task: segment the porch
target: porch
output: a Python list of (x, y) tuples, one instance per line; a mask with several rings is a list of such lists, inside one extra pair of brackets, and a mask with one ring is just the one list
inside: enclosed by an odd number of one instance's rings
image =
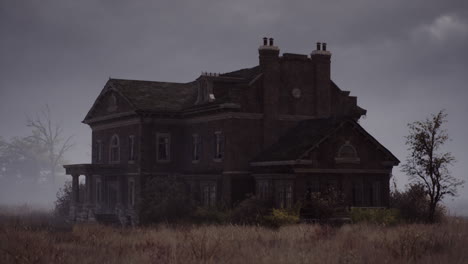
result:
[[(129, 181), (127, 176), (121, 174), (126, 170), (119, 165), (109, 164), (73, 164), (71, 165), (64, 165), (67, 174), (72, 176), (72, 197), (71, 201), (69, 219), (74, 222), (99, 221), (106, 220), (102, 222), (126, 225), (135, 223), (136, 219), (136, 214), (133, 209), (135, 185), (134, 181), (129, 186)], [(84, 175), (84, 190), (80, 190), (80, 177)], [(129, 196), (129, 190), (131, 190), (132, 200), (127, 199)]]

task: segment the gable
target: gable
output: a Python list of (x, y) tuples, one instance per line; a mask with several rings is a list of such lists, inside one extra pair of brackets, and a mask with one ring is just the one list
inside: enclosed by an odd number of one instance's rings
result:
[[(366, 142), (366, 149), (374, 149), (383, 154), (384, 159), (396, 166), (399, 162), (396, 157), (359, 125), (358, 123), (351, 119), (339, 119), (329, 118), (327, 119), (314, 119), (302, 121), (295, 127), (289, 131), (274, 144), (269, 148), (261, 153), (258, 157), (253, 160), (253, 163), (264, 162), (294, 161), (303, 160), (310, 160), (310, 155), (320, 147), (332, 141), (340, 139), (343, 144), (351, 138), (346, 139), (346, 137), (354, 137), (355, 141)], [(338, 148), (334, 146), (327, 149), (327, 153), (320, 153), (320, 155), (329, 157), (335, 157)]]
[(86, 123), (93, 119), (110, 116), (117, 115), (125, 113), (133, 112), (137, 109), (123, 96), (119, 92), (114, 89), (105, 87), (102, 93), (98, 97), (95, 101), (93, 105), (86, 116), (83, 122)]
[(299, 159), (304, 159), (311, 160), (316, 167), (323, 168), (357, 168), (378, 169), (398, 165), (399, 161), (395, 156), (369, 134), (358, 124), (354, 122), (344, 122), (318, 144), (311, 148), (302, 155)]

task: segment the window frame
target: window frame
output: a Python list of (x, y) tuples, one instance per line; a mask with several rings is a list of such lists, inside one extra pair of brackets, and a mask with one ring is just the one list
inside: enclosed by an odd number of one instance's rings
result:
[(205, 182), (201, 184), (201, 203), (203, 207), (215, 207), (217, 204), (217, 185), (216, 181), (212, 181), (214, 182)]
[(192, 134), (192, 163), (197, 163), (200, 161), (201, 157), (202, 140), (200, 135), (198, 134)]
[(216, 162), (222, 162), (225, 156), (225, 138), (224, 133), (220, 130), (214, 132), (214, 155), (213, 160)]
[[(157, 134), (156, 132), (156, 161), (159, 163), (167, 163), (171, 161), (171, 134), (169, 133), (162, 133), (158, 132)], [(167, 141), (163, 144), (165, 144), (166, 159), (162, 159), (160, 156), (160, 139), (163, 138), (167, 138)]]
[(103, 144), (102, 140), (96, 140), (96, 163), (102, 163), (103, 161)]
[(134, 163), (136, 159), (135, 150), (135, 137), (134, 135), (130, 135), (128, 138), (128, 162), (130, 163)]
[[(113, 134), (110, 141), (109, 148), (109, 162), (112, 163), (119, 163), (120, 161), (120, 140), (118, 135), (117, 134)], [(114, 143), (114, 139), (116, 139), (116, 145), (112, 144)], [(113, 152), (115, 147), (116, 151), (116, 153)], [(116, 154), (116, 157), (114, 157), (114, 154)]]

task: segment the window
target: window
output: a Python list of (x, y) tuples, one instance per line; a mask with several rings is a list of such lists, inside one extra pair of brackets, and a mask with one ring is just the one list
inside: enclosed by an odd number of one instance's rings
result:
[(102, 156), (103, 144), (101, 140), (97, 140), (96, 143), (96, 160), (98, 163), (102, 162)]
[(197, 134), (193, 134), (192, 137), (192, 160), (193, 162), (197, 162), (200, 160), (201, 146), (201, 137)]
[(210, 183), (206, 183), (202, 185), (202, 202), (203, 206), (210, 207), (214, 207), (216, 204), (216, 183), (214, 182)]
[(169, 162), (170, 160), (170, 134), (166, 133), (157, 133), (157, 161), (160, 162)]
[(276, 203), (278, 208), (291, 208), (293, 203), (293, 186), (291, 182), (278, 182), (276, 187)]
[(134, 135), (130, 135), (128, 139), (128, 149), (129, 161), (135, 161), (135, 150), (134, 152), (135, 139)]
[(353, 185), (353, 205), (356, 206), (363, 206), (364, 187), (362, 182), (355, 182)]
[(135, 204), (135, 183), (134, 179), (130, 178), (128, 184), (128, 203), (130, 206), (134, 206)]
[(372, 190), (372, 205), (375, 206), (381, 206), (381, 183), (378, 181), (377, 181), (373, 183)]
[(270, 198), (271, 189), (270, 188), (270, 182), (267, 180), (258, 180), (257, 183), (257, 189), (258, 197), (261, 199), (266, 200)]
[(96, 179), (96, 188), (95, 192), (96, 198), (96, 203), (101, 203), (102, 201), (102, 184), (101, 179)]
[(224, 155), (224, 136), (221, 131), (216, 131), (215, 134), (215, 155), (214, 157), (215, 161), (220, 161), (223, 159)]
[(113, 135), (111, 139), (110, 150), (110, 162), (116, 163), (114, 162), (119, 162), (120, 158), (120, 147), (119, 138), (117, 135)]
[(356, 149), (350, 143), (350, 141), (346, 141), (339, 149), (337, 155), (337, 157), (335, 157), (335, 162), (340, 163), (359, 163), (360, 161), (359, 157), (358, 157)]

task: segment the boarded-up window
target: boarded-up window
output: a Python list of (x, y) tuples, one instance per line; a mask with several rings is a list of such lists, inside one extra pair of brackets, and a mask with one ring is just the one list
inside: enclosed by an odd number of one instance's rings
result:
[(270, 198), (271, 192), (270, 182), (267, 180), (258, 180), (257, 183), (257, 194), (260, 199), (266, 200)]

